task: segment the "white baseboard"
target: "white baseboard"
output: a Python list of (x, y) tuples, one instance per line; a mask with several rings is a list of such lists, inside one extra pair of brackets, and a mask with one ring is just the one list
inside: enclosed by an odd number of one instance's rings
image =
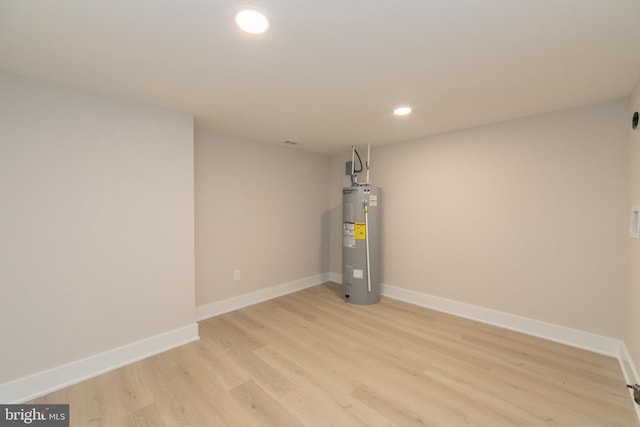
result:
[(623, 341), (620, 346), (620, 362), (623, 373), (628, 384), (635, 384), (640, 383), (640, 377), (638, 376), (638, 372), (627, 348), (625, 343)]
[(201, 306), (196, 307), (196, 320), (199, 321), (255, 304), (307, 288), (329, 281), (330, 273), (324, 273), (319, 275), (309, 277), (286, 283), (219, 301)]
[(189, 325), (135, 342), (57, 367), (8, 382), (0, 385), (0, 403), (8, 404), (25, 402), (104, 373), (199, 339), (197, 322)]
[(456, 301), (419, 292), (382, 284), (382, 295), (395, 299), (443, 312), (493, 325), (542, 338), (616, 358), (620, 358), (620, 340), (558, 325), (544, 322)]
[(340, 284), (342, 284), (342, 274), (340, 273), (335, 273), (331, 272), (333, 273), (329, 273), (329, 281)]

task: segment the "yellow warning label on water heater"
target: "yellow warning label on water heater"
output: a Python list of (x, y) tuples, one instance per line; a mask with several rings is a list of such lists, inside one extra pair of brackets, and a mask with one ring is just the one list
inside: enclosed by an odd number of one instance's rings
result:
[(364, 240), (366, 236), (366, 227), (365, 223), (355, 223), (355, 236), (356, 240)]

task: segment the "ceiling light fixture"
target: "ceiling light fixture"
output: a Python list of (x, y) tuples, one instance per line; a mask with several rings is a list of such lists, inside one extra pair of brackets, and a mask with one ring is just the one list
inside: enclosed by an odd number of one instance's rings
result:
[(235, 17), (235, 21), (239, 28), (244, 31), (251, 34), (261, 34), (265, 32), (269, 29), (270, 25), (269, 21), (263, 13), (255, 9), (247, 8), (239, 10)]
[(402, 116), (407, 115), (412, 112), (412, 108), (407, 106), (403, 106), (397, 108), (393, 111), (394, 115), (398, 116)]

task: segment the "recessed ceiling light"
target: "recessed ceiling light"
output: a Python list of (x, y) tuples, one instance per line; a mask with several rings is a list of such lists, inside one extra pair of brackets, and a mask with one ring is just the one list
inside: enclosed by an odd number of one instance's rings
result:
[(394, 115), (399, 116), (407, 115), (408, 114), (412, 112), (412, 108), (407, 106), (403, 106), (397, 108), (393, 111)]
[(268, 30), (270, 24), (265, 15), (256, 9), (244, 8), (239, 11), (235, 16), (235, 21), (239, 28), (248, 33), (253, 34), (261, 34)]

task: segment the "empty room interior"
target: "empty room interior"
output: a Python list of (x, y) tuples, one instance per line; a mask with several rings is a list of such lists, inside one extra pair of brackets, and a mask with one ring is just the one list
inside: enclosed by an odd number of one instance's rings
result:
[(71, 426), (341, 425), (386, 426), (637, 426), (640, 412), (640, 377), (640, 219), (640, 0), (446, 1), (363, 1), (114, 0), (106, 2), (0, 0), (0, 337), (0, 405), (68, 405)]

